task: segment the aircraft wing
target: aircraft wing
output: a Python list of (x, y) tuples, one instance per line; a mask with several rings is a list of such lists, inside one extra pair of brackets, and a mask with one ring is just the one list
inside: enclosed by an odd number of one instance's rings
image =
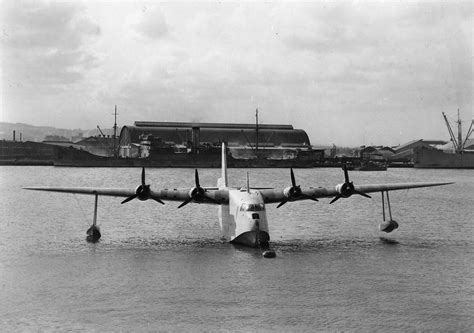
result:
[[(129, 198), (137, 194), (137, 189), (105, 188), (79, 187), (26, 187), (23, 189), (32, 190), (66, 193), (91, 195), (108, 196)], [(162, 200), (169, 201), (185, 201), (190, 199), (190, 192), (193, 190), (189, 188), (176, 188), (174, 189), (150, 190), (147, 194), (147, 199), (152, 199), (158, 201)], [(202, 201), (202, 203), (218, 204), (227, 204), (229, 199), (228, 190), (224, 189), (219, 189), (215, 187), (204, 187), (205, 198)], [(200, 202), (199, 197), (197, 201)]]
[[(314, 200), (320, 198), (330, 198), (335, 197), (341, 194), (340, 184), (333, 188), (325, 188), (321, 187), (315, 188), (302, 188), (300, 193), (296, 195), (291, 195), (290, 191), (291, 187), (281, 190), (261, 190), (262, 196), (264, 197), (265, 203), (280, 203), (284, 201)], [(438, 186), (450, 184), (454, 182), (420, 182), (418, 183), (407, 183), (385, 184), (377, 184), (357, 185), (353, 187), (356, 192), (367, 193), (389, 191), (409, 189), (417, 188)]]
[(365, 193), (388, 191), (400, 190), (416, 188), (429, 187), (440, 186), (444, 185), (453, 184), (453, 182), (422, 182), (418, 183), (409, 183), (387, 184), (378, 184), (354, 186), (356, 190)]
[[(278, 203), (284, 200), (289, 201), (294, 201), (323, 198), (331, 198), (337, 196), (340, 192), (337, 187), (331, 188), (324, 188), (322, 187), (301, 189), (301, 195), (292, 197), (288, 195), (288, 188), (283, 190), (271, 189), (259, 189), (264, 199), (265, 203)], [(27, 187), (24, 189), (33, 190), (67, 193), (106, 196), (123, 197), (128, 198), (136, 195), (136, 189), (103, 188), (78, 187)], [(363, 193), (367, 193), (398, 190), (438, 186), (452, 184), (452, 182), (421, 182), (419, 183), (378, 184), (373, 184), (354, 186), (355, 190)], [(193, 189), (185, 188), (178, 188), (174, 189), (150, 190), (148, 198), (156, 200), (173, 201), (185, 201), (190, 199), (190, 193)], [(210, 188), (204, 188), (205, 192), (203, 203), (218, 204), (228, 204), (229, 200), (229, 191), (225, 189)]]
[(135, 194), (135, 190), (133, 189), (102, 188), (78, 187), (26, 187), (23, 189), (32, 190), (43, 191), (56, 192), (93, 195), (97, 194), (101, 196), (128, 197)]

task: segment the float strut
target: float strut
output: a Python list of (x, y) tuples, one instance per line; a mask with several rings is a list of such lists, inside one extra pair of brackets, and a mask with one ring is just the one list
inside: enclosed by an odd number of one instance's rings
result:
[[(379, 227), (380, 230), (388, 233), (393, 231), (393, 230), (398, 228), (398, 223), (392, 219), (391, 208), (389, 196), (388, 191), (382, 191), (382, 203), (383, 219), (383, 223), (380, 224)], [(385, 195), (386, 195), (389, 218), (387, 222), (385, 211)], [(386, 192), (386, 194), (383, 193)]]
[(388, 191), (386, 191), (387, 201), (387, 203), (389, 211), (390, 220), (392, 220), (391, 207), (389, 197)]
[(96, 226), (97, 219), (97, 215), (98, 199), (98, 194), (96, 191), (95, 196), (94, 213), (93, 222), (93, 226)]
[(385, 221), (386, 220), (385, 215), (385, 208), (384, 195), (384, 191), (381, 192), (382, 197), (382, 201), (383, 217), (383, 221)]
[[(387, 200), (387, 204), (390, 220), (392, 220), (391, 208), (388, 191), (385, 191), (386, 193)], [(387, 220), (386, 219), (385, 210), (384, 191), (383, 191), (381, 192), (382, 196), (382, 203), (383, 217), (383, 221)]]

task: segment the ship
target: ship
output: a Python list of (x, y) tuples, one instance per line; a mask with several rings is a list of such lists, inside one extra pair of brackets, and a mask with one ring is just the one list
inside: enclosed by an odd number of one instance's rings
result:
[[(164, 151), (144, 157), (136, 157), (130, 158), (115, 156), (106, 157), (92, 154), (84, 150), (80, 150), (72, 147), (56, 147), (53, 163), (55, 167), (142, 167), (153, 168), (157, 167), (178, 168), (216, 168), (220, 167), (221, 161), (221, 155), (217, 154), (213, 151), (203, 152), (197, 154), (189, 152), (183, 153), (168, 151)], [(296, 156), (289, 158), (266, 158), (261, 156), (252, 158), (237, 158), (233, 156), (230, 149), (227, 149), (227, 159), (228, 167), (233, 168), (310, 168), (314, 166), (315, 157), (312, 152), (301, 152)]]
[(0, 140), (0, 165), (53, 165), (55, 152), (55, 147), (47, 144), (29, 141), (17, 141), (14, 136), (13, 140)]
[(452, 146), (448, 149), (438, 149), (434, 147), (418, 147), (413, 150), (414, 153), (413, 160), (415, 168), (434, 168), (457, 169), (474, 169), (474, 142), (470, 138), (473, 131), (473, 126), (474, 120), (472, 120), (469, 129), (465, 138), (463, 140), (462, 131), (462, 122), (458, 111), (458, 118), (456, 122), (458, 131), (457, 136), (455, 136), (449, 121), (444, 112), (442, 113), (449, 133), (451, 137)]

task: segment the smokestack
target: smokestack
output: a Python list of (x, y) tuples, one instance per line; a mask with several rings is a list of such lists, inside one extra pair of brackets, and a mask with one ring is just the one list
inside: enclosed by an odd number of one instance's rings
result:
[(22, 142), (22, 133), (20, 133), (20, 142)]
[(16, 139), (16, 132), (17, 131), (13, 130), (13, 140), (15, 143)]

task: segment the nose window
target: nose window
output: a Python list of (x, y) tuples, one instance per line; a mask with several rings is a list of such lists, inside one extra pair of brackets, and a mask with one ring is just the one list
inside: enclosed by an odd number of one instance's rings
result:
[(259, 219), (259, 214), (257, 213), (253, 213), (252, 215), (252, 219)]
[(264, 204), (250, 204), (244, 203), (240, 206), (240, 210), (243, 211), (260, 211), (264, 210)]

